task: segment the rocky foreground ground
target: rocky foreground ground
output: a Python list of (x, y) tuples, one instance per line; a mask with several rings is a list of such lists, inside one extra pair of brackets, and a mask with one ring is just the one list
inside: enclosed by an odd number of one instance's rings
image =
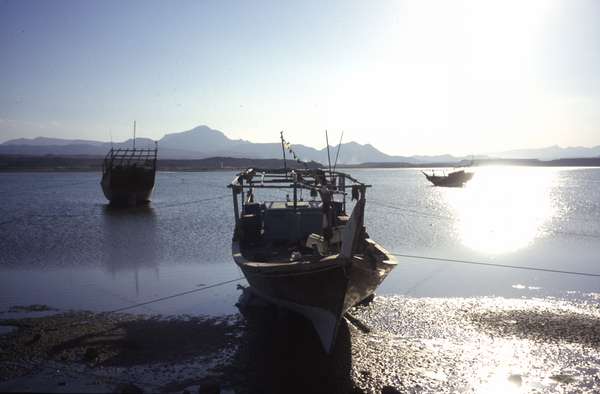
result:
[(547, 299), (377, 297), (371, 304), (353, 309), (350, 319), (341, 326), (333, 355), (324, 354), (310, 324), (298, 316), (271, 308), (246, 308), (243, 314), (213, 318), (184, 316), (170, 317), (59, 311), (45, 317), (27, 317), (27, 310), (19, 311), (26, 317), (8, 318), (17, 308), (0, 315), (0, 391), (86, 392), (261, 393), (317, 392), (364, 393), (563, 393), (600, 392), (600, 309), (598, 300), (570, 301)]

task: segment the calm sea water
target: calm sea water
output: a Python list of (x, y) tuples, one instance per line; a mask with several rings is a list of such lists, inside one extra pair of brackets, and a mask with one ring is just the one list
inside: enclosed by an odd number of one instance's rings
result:
[[(99, 185), (100, 175), (96, 173), (0, 173), (0, 313), (16, 305), (45, 304), (60, 309), (110, 310), (241, 276), (230, 255), (230, 243), (234, 222), (230, 192), (224, 187), (233, 177), (233, 172), (183, 173), (160, 172), (150, 207), (125, 210), (108, 209)], [(369, 234), (389, 250), (398, 253), (594, 273), (600, 273), (600, 169), (574, 168), (487, 167), (475, 169), (475, 178), (465, 188), (438, 188), (430, 186), (419, 170), (353, 170), (353, 176), (374, 186), (368, 192), (366, 223)], [(597, 302), (600, 297), (600, 278), (440, 262), (400, 257), (400, 265), (379, 289), (378, 294), (402, 294), (420, 297), (485, 296), (578, 298)], [(239, 294), (234, 283), (138, 308), (136, 312), (170, 314), (219, 314), (236, 312), (235, 303)]]

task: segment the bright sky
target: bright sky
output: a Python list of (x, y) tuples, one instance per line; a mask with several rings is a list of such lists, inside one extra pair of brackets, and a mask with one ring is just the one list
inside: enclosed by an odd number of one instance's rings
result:
[(40, 136), (108, 140), (111, 132), (115, 141), (130, 137), (132, 121), (137, 119), (138, 135), (159, 139), (165, 133), (183, 131), (202, 124), (224, 131), (229, 137), (261, 142), (275, 142), (283, 128), (289, 141), (323, 148), (325, 128), (335, 140), (343, 129), (345, 140), (371, 144), (389, 154), (471, 154), (517, 148), (533, 148), (556, 144), (592, 146), (600, 143), (600, 0), (404, 1), (278, 1), (58, 1), (0, 1), (0, 140)]

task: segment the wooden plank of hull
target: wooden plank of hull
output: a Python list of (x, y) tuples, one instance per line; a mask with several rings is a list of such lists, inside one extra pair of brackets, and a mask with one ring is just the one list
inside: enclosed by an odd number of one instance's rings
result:
[(112, 178), (110, 173), (107, 173), (102, 176), (101, 184), (104, 195), (111, 204), (122, 205), (134, 205), (148, 203), (154, 188), (154, 175), (152, 178), (148, 177), (146, 184), (142, 185), (137, 185), (137, 187), (117, 188), (112, 183)]

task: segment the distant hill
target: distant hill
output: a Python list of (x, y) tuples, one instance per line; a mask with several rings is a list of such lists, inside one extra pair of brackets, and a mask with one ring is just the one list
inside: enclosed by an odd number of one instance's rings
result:
[(554, 160), (566, 158), (583, 158), (596, 157), (600, 156), (600, 145), (593, 147), (568, 147), (564, 148), (557, 145), (547, 147), (538, 149), (520, 149), (487, 154), (492, 157), (507, 159), (529, 159), (550, 160)]
[[(230, 139), (221, 131), (202, 125), (186, 131), (169, 133), (158, 141), (160, 159), (203, 159), (211, 157), (224, 157), (258, 159), (281, 159), (281, 143), (256, 143), (239, 139)], [(132, 140), (112, 144), (107, 142), (87, 140), (76, 140), (39, 137), (33, 139), (21, 138), (0, 143), (0, 154), (38, 156), (50, 155), (61, 156), (104, 156), (112, 146), (117, 148), (132, 147)], [(451, 163), (463, 160), (470, 160), (471, 156), (456, 157), (451, 155), (428, 156), (424, 155), (404, 156), (393, 156), (385, 154), (369, 144), (361, 144), (354, 142), (342, 143), (339, 164), (382, 163), (401, 163), (414, 164), (437, 163)], [(552, 146), (547, 148), (514, 150), (475, 156), (476, 159), (496, 158), (503, 159), (528, 159), (551, 160), (566, 158), (600, 157), (600, 145), (592, 148), (578, 147), (562, 148), (558, 146)], [(296, 143), (292, 148), (302, 160), (327, 163), (327, 148), (317, 149)], [(146, 138), (136, 138), (137, 147), (154, 147), (154, 141)], [(338, 146), (330, 146), (331, 152), (334, 156)]]
[[(178, 133), (167, 134), (159, 142), (159, 146), (174, 149), (185, 149), (199, 152), (207, 156), (223, 156), (257, 158), (281, 158), (282, 154), (280, 142), (270, 143), (254, 143), (243, 140), (231, 140), (223, 132), (204, 126), (200, 126), (190, 130)], [(386, 155), (369, 144), (362, 145), (355, 142), (342, 143), (340, 158), (340, 163), (360, 163), (366, 161), (395, 161), (404, 160), (415, 161), (407, 158)], [(314, 161), (323, 163), (327, 162), (327, 148), (317, 149), (296, 143), (293, 147), (294, 152), (304, 161)], [(337, 146), (330, 146), (331, 153), (335, 154)]]
[[(270, 143), (253, 143), (248, 141), (230, 139), (222, 132), (206, 126), (199, 126), (190, 130), (167, 134), (158, 141), (159, 151), (159, 157), (169, 159), (201, 159), (211, 157), (232, 157), (258, 159), (279, 159), (282, 155), (280, 142)], [(8, 141), (0, 145), (0, 154), (41, 156), (46, 155), (75, 156), (83, 155), (102, 156), (112, 147), (110, 143), (98, 141), (74, 140), (39, 137), (31, 139), (22, 138)], [(369, 144), (362, 145), (355, 142), (342, 143), (339, 163), (355, 164), (368, 161), (373, 162), (407, 161), (416, 163), (420, 161), (409, 157), (391, 156), (381, 152)], [(292, 148), (303, 161), (327, 162), (327, 148), (317, 149), (299, 144), (295, 144)], [(153, 146), (153, 141), (145, 138), (139, 138), (135, 140), (138, 147)], [(132, 140), (112, 144), (115, 148), (132, 146)], [(331, 153), (335, 153), (337, 146), (331, 146)]]
[(22, 138), (6, 141), (1, 145), (16, 146), (55, 146), (78, 145), (88, 145), (99, 146), (105, 144), (99, 141), (81, 140), (74, 140), (54, 138), (41, 137), (37, 137), (32, 139)]

